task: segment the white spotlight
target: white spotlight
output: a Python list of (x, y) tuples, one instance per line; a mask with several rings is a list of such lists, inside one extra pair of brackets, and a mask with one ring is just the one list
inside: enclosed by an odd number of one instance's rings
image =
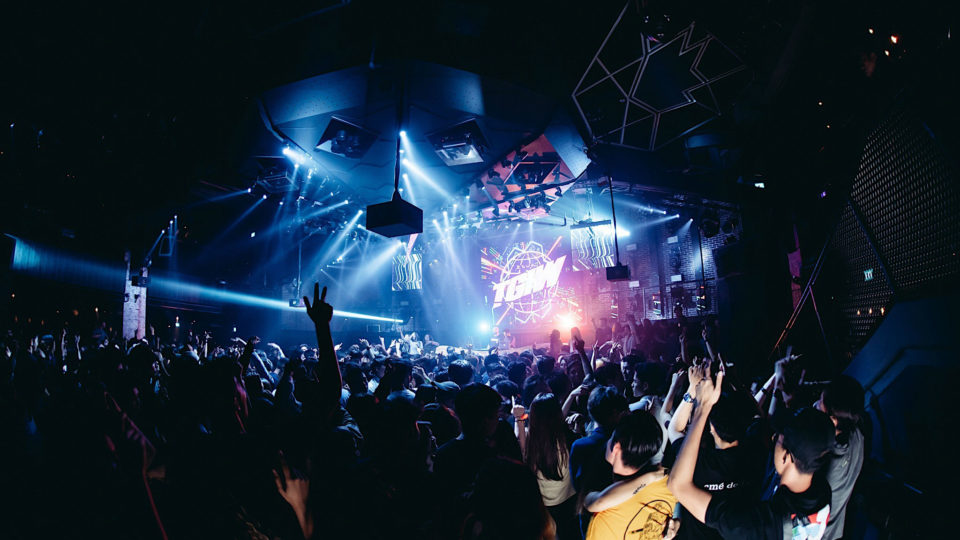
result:
[(401, 130), (399, 133), (400, 137), (402, 138), (406, 138), (407, 135), (405, 130)]
[(263, 196), (262, 194), (262, 199), (265, 200), (269, 197), (265, 194)]
[(250, 235), (251, 238), (254, 238), (256, 236), (256, 232), (251, 232)]

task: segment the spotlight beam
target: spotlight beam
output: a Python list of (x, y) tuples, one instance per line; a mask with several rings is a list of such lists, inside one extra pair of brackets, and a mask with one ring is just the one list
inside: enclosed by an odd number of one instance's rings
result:
[(429, 186), (445, 198), (450, 198), (450, 195), (438, 184), (431, 178), (418, 166), (406, 158), (402, 158), (402, 163), (407, 169), (425, 182)]
[[(114, 291), (118, 282), (123, 283), (124, 271), (117, 265), (110, 266), (102, 263), (77, 258), (35, 245), (27, 244), (14, 237), (10, 237), (16, 240), (13, 259), (13, 270), (62, 281)], [(181, 298), (188, 295), (206, 301), (229, 303), (246, 306), (282, 310), (303, 310), (289, 305), (289, 299), (281, 300), (234, 292), (163, 277), (153, 273), (149, 292), (159, 298)], [(340, 317), (401, 323), (400, 319), (334, 309), (333, 315)]]

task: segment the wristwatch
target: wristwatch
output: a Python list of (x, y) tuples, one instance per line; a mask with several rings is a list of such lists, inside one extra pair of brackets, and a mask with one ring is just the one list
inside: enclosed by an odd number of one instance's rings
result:
[(684, 402), (691, 403), (691, 404), (695, 403), (695, 398), (688, 393), (685, 393), (682, 398)]

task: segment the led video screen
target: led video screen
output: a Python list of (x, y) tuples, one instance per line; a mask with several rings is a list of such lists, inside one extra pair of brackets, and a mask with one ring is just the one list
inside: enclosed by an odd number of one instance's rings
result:
[(490, 239), (480, 248), (481, 278), (484, 284), (485, 303), (492, 316), (492, 325), (500, 328), (525, 329), (540, 327), (549, 328), (568, 328), (579, 323), (582, 318), (571, 280), (571, 259), (568, 241), (565, 234), (540, 234), (536, 238), (522, 232), (511, 236)]
[(418, 253), (395, 255), (392, 261), (392, 291), (398, 291), (419, 290), (423, 287), (422, 264), (422, 255)]

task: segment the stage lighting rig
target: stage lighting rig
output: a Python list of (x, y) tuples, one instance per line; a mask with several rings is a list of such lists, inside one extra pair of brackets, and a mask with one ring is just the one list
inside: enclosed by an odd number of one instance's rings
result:
[(484, 161), (484, 155), (487, 149), (487, 142), (475, 118), (471, 119), (454, 126), (428, 135), (427, 139), (433, 146), (436, 153), (447, 166), (454, 166), (480, 163)]
[(377, 139), (378, 134), (370, 130), (338, 118), (333, 117), (316, 145), (316, 149), (352, 159), (359, 159), (363, 157)]
[[(399, 190), (402, 140), (406, 137), (406, 132), (401, 130), (396, 139), (395, 170), (395, 190), (391, 201), (368, 206), (366, 214), (366, 226), (367, 230), (389, 238), (414, 234), (419, 234), (423, 232), (423, 210), (408, 202), (403, 200)], [(401, 88), (401, 99), (397, 99), (397, 118), (399, 126), (403, 126), (404, 101)]]
[(265, 191), (272, 194), (289, 192), (297, 189), (297, 180), (296, 182), (297, 171), (296, 167), (290, 168), (287, 159), (268, 156), (262, 156), (254, 159), (259, 169), (256, 180), (256, 185), (260, 187)]

